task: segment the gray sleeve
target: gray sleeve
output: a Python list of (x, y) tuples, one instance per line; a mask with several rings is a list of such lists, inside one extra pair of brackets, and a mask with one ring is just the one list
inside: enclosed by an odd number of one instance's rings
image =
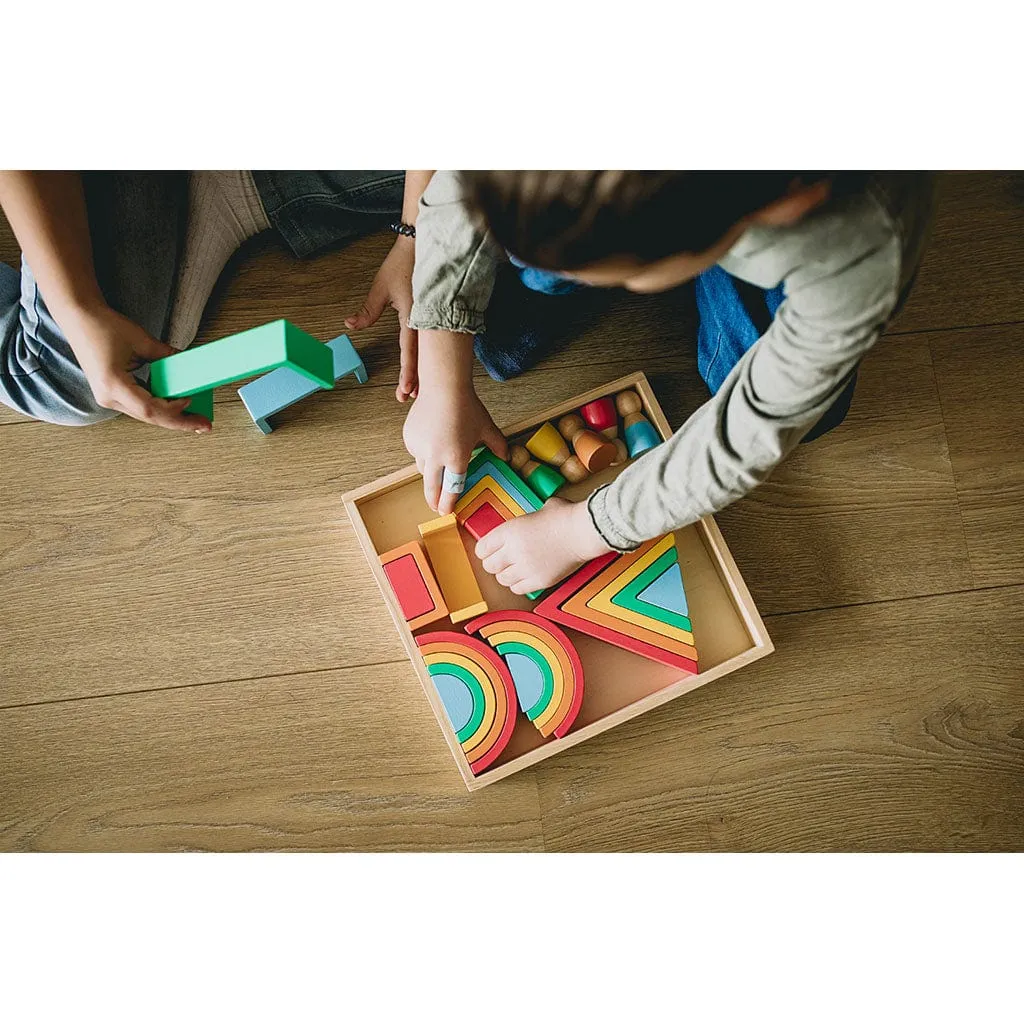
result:
[(465, 205), (461, 184), (457, 172), (439, 170), (434, 175), (420, 201), (416, 224), (415, 265), (413, 275), (413, 303), (408, 326), (420, 330), (438, 329), (462, 333), (479, 333), (485, 329), (485, 313), (493, 288), (500, 252), (490, 236), (475, 224)]
[(859, 239), (859, 246), (833, 245), (831, 255), (801, 263), (786, 278), (786, 297), (769, 329), (738, 362), (721, 387), (670, 439), (648, 452), (588, 500), (593, 522), (607, 543), (622, 551), (720, 510), (760, 485), (830, 406), (855, 372), (858, 362), (878, 338), (897, 301), (901, 254), (899, 238), (890, 228)]

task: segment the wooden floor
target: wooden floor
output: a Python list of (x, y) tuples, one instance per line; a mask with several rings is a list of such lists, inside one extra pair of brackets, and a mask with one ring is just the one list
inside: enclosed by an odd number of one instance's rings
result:
[[(466, 793), (338, 501), (340, 493), (408, 463), (401, 441), (403, 410), (392, 397), (398, 367), (393, 314), (360, 339), (372, 380), (308, 399), (267, 439), (258, 434), (231, 388), (219, 391), (214, 435), (188, 438), (123, 420), (84, 430), (61, 429), (0, 413), (0, 847), (7, 850), (1021, 850), (1024, 838), (1024, 175), (975, 173), (947, 177), (933, 243), (912, 301), (865, 363), (851, 415), (830, 437), (797, 452), (764, 488), (717, 518), (778, 648), (771, 657), (476, 794)], [(674, 426), (703, 400), (695, 365), (693, 300), (686, 289), (664, 297), (624, 297), (603, 323), (513, 386), (480, 380), (481, 394), (501, 424), (636, 369), (646, 370)], [(298, 264), (268, 240), (246, 252), (201, 332), (210, 339), (283, 315), (323, 339), (340, 332), (342, 316), (356, 308), (388, 243), (378, 236), (315, 262)], [(0, 257), (15, 263), (18, 251), (5, 226)]]

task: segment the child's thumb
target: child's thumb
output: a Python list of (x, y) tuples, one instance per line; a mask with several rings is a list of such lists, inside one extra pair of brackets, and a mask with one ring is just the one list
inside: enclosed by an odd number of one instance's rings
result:
[(176, 349), (148, 335), (136, 339), (133, 344), (133, 348), (140, 357), (148, 361), (159, 359), (178, 354)]
[(347, 328), (351, 330), (359, 330), (372, 325), (378, 320), (383, 311), (388, 299), (386, 289), (373, 286), (370, 291), (360, 309), (356, 314), (347, 317), (343, 320)]

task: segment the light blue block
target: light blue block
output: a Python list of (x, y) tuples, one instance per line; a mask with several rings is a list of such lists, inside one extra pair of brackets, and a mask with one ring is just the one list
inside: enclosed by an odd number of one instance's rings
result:
[[(259, 429), (265, 434), (272, 433), (273, 427), (267, 422), (270, 417), (321, 389), (318, 385), (287, 367), (281, 367), (243, 386), (238, 392), (247, 410)], [(365, 384), (368, 378), (364, 364), (347, 335), (344, 334), (326, 343), (333, 355), (333, 369), (335, 382), (350, 373), (354, 373), (356, 380)]]

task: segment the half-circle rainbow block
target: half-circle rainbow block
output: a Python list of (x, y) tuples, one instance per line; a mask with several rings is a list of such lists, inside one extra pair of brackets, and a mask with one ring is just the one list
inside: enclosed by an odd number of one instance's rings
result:
[(584, 688), (583, 667), (575, 647), (569, 637), (557, 626), (530, 611), (506, 610), (488, 613), (466, 623), (467, 632), (480, 634), (505, 660), (513, 680), (519, 706), (544, 736), (564, 737), (575, 721), (582, 703)]
[(420, 635), (416, 640), (425, 663), (474, 776), (480, 774), (498, 758), (508, 743), (514, 730), (517, 705), (514, 683), (507, 666), (494, 650), (480, 640), (462, 633), (440, 631)]

